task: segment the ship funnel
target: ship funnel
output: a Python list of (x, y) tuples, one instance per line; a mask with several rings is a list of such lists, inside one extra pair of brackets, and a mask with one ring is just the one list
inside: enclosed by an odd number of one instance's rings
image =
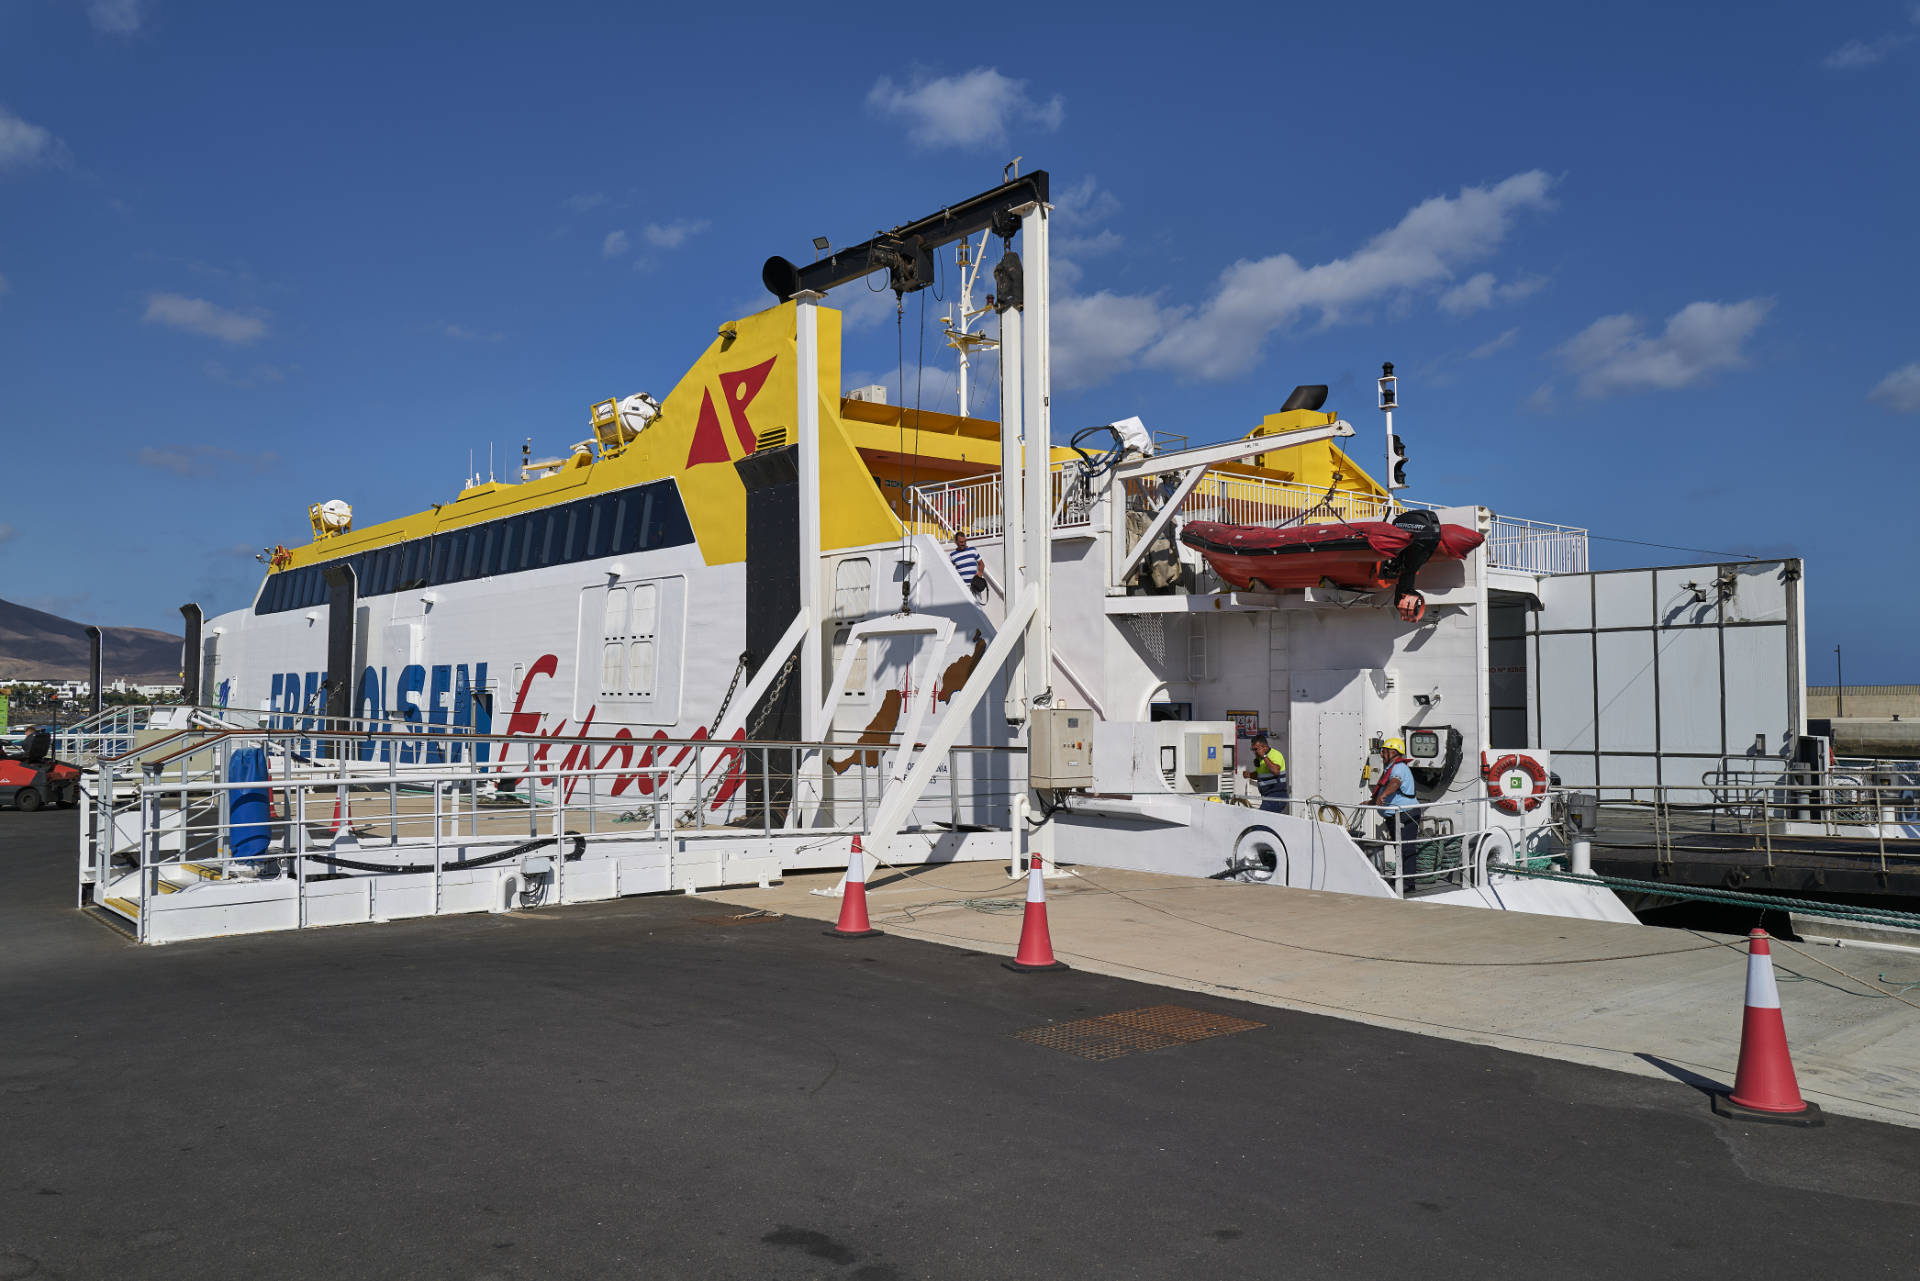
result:
[(1293, 391), (1279, 412), (1303, 410), (1308, 411), (1319, 411), (1328, 397), (1328, 385), (1298, 385)]

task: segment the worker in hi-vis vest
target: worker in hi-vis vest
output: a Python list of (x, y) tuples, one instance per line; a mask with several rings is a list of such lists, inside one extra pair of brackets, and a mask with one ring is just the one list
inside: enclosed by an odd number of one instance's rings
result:
[(1251, 739), (1255, 768), (1244, 772), (1248, 778), (1254, 781), (1262, 797), (1261, 810), (1281, 813), (1288, 813), (1289, 789), (1286, 760), (1279, 750), (1271, 747), (1267, 732), (1259, 731)]

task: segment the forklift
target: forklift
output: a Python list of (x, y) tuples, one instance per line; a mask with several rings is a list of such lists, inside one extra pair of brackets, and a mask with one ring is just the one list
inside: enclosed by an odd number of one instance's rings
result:
[(80, 772), (75, 766), (57, 761), (52, 757), (52, 735), (44, 726), (30, 732), (17, 750), (0, 743), (0, 805), (11, 803), (15, 809), (25, 812), (36, 811), (49, 804), (72, 805), (78, 802)]

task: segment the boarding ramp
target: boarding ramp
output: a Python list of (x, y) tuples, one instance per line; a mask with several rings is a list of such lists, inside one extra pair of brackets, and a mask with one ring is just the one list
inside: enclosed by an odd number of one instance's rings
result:
[[(899, 775), (900, 741), (766, 742), (393, 732), (372, 723), (315, 721), (301, 729), (184, 726), (85, 771), (78, 853), (77, 901), (144, 943), (468, 912), (498, 912), (630, 895), (768, 883), (797, 868), (843, 868)], [(890, 864), (1014, 859), (1011, 832), (980, 820), (1008, 812), (1008, 779), (1025, 774), (1010, 747), (961, 745), (950, 750), (883, 854)]]

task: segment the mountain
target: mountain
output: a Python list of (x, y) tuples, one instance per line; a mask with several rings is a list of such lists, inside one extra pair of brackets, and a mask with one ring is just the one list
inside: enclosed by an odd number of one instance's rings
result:
[[(84, 624), (0, 599), (0, 680), (82, 680), (88, 677), (89, 645)], [(180, 678), (183, 637), (143, 628), (107, 627), (103, 629), (103, 674), (105, 683), (121, 678), (136, 683), (177, 683)]]

